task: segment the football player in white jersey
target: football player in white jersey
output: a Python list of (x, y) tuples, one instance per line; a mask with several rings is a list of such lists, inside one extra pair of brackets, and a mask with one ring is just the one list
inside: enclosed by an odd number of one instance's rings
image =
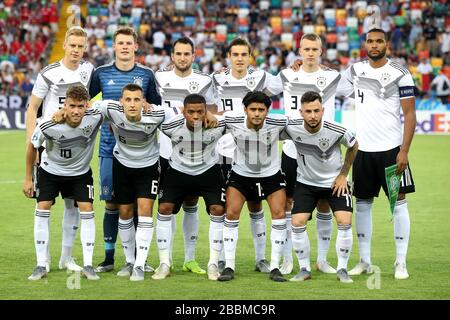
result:
[(226, 265), (218, 280), (223, 281), (231, 281), (234, 277), (236, 248), (238, 237), (238, 230), (240, 214), (245, 201), (261, 201), (266, 199), (269, 205), (272, 217), (271, 244), (270, 279), (277, 282), (286, 282), (279, 270), (279, 263), (286, 238), (286, 223), (284, 207), (286, 199), (285, 190), (285, 181), (280, 168), (280, 161), (278, 153), (279, 133), (286, 128), (287, 117), (279, 115), (268, 116), (271, 99), (261, 91), (248, 92), (243, 101), (245, 113), (231, 112), (225, 114), (225, 122), (228, 130), (232, 133), (237, 145), (235, 151), (232, 168), (227, 181), (226, 198), (226, 217), (224, 223), (223, 235)]
[[(388, 196), (385, 174), (385, 168), (392, 165), (397, 165), (397, 174), (402, 174), (399, 192), (393, 215), (396, 250), (396, 260), (394, 264), (394, 278), (399, 279), (405, 279), (409, 277), (406, 267), (406, 259), (410, 230), (409, 214), (405, 194), (415, 191), (414, 183), (408, 161), (408, 154), (414, 134), (416, 125), (415, 102), (415, 88), (413, 78), (408, 70), (386, 57), (387, 43), (385, 32), (380, 29), (371, 29), (366, 36), (365, 47), (368, 53), (368, 59), (354, 64), (343, 73), (344, 82), (343, 87), (349, 95), (353, 93), (355, 99), (356, 127), (356, 134), (359, 144), (359, 151), (353, 166), (354, 195), (356, 199), (355, 223), (359, 246), (360, 262), (348, 274), (355, 275), (372, 272), (370, 251), (372, 231), (372, 210), (373, 198), (378, 197), (380, 186)], [(403, 110), (404, 125), (402, 130), (401, 115)]]
[[(210, 76), (192, 69), (192, 64), (194, 60), (194, 44), (189, 38), (184, 37), (175, 41), (173, 47), (172, 60), (174, 64), (174, 70), (159, 71), (155, 73), (155, 76), (162, 100), (162, 106), (167, 107), (182, 107), (184, 99), (189, 94), (195, 93), (205, 96), (208, 109), (214, 113), (217, 111), (216, 100), (212, 80)], [(185, 260), (183, 266), (183, 270), (193, 272), (199, 274), (206, 274), (206, 271), (200, 267), (195, 259), (195, 251), (199, 225), (198, 214), (198, 197), (187, 197), (183, 204), (183, 229), (185, 252)], [(172, 145), (170, 139), (161, 133), (160, 138), (160, 164), (161, 170), (160, 183), (163, 183), (166, 169), (168, 168), (168, 160), (172, 152)], [(170, 246), (172, 248), (176, 225), (176, 215), (172, 215), (172, 238)], [(170, 255), (172, 255), (172, 249), (170, 250)]]
[(80, 237), (82, 242), (84, 266), (82, 272), (90, 280), (99, 280), (92, 266), (92, 261), (95, 239), (95, 224), (93, 206), (93, 183), (92, 172), (89, 166), (92, 157), (96, 139), (103, 116), (94, 110), (86, 111), (89, 96), (86, 88), (82, 85), (76, 85), (68, 88), (64, 105), (66, 116), (66, 123), (58, 124), (51, 121), (45, 121), (36, 127), (30, 141), (27, 146), (25, 183), (24, 181), (23, 191), (27, 197), (32, 197), (33, 191), (32, 172), (36, 157), (36, 150), (46, 142), (46, 147), (42, 154), (42, 158), (37, 181), (37, 205), (35, 211), (34, 231), (37, 265), (29, 280), (38, 280), (47, 276), (46, 263), (48, 262), (49, 228), (50, 209), (59, 193), (63, 197), (72, 197), (77, 203), (81, 220), (81, 226)]
[[(288, 68), (281, 71), (278, 76), (278, 89), (275, 93), (283, 92), (283, 102), (286, 116), (300, 117), (300, 103), (302, 95), (308, 91), (316, 91), (321, 95), (324, 109), (324, 120), (330, 121), (334, 121), (335, 109), (335, 97), (337, 93), (337, 88), (341, 77), (338, 72), (320, 65), (319, 60), (322, 53), (322, 42), (320, 36), (316, 34), (306, 34), (301, 37), (299, 52), (300, 56), (303, 58), (302, 65), (297, 69)], [(285, 140), (283, 147), (282, 160), (281, 167), (286, 176), (286, 191), (287, 195), (286, 212), (288, 231), (287, 241), (284, 252), (284, 260), (280, 269), (283, 274), (287, 274), (291, 273), (293, 268), (292, 257), (292, 249), (291, 234), (289, 226), (291, 219), (291, 211), (293, 203), (293, 196), (296, 182), (297, 160), (296, 162), (297, 153), (293, 142), (289, 140)], [(316, 222), (318, 245), (316, 266), (317, 270), (326, 273), (336, 273), (336, 271), (327, 261), (327, 256), (332, 234), (332, 217), (329, 205), (325, 199), (321, 199), (317, 204)]]
[[(63, 45), (64, 53), (64, 58), (57, 62), (49, 65), (41, 70), (34, 85), (27, 111), (26, 118), (27, 141), (29, 141), (37, 123), (37, 116), (39, 108), (42, 106), (42, 118), (47, 118), (60, 108), (64, 102), (65, 98), (65, 93), (70, 85), (80, 84), (87, 88), (89, 80), (95, 67), (89, 62), (82, 60), (83, 54), (87, 45), (87, 34), (81, 27), (75, 26), (69, 29), (66, 33)], [(67, 269), (70, 271), (82, 271), (81, 267), (77, 265), (72, 257), (72, 248), (76, 235), (79, 223), (79, 211), (75, 206), (73, 199), (65, 198), (64, 203), (62, 242), (62, 249), (59, 264), (59, 269)], [(50, 261), (48, 261), (47, 266), (48, 272), (50, 268)]]
[[(242, 101), (243, 97), (249, 92), (254, 91), (263, 91), (269, 96), (273, 95), (272, 90), (278, 86), (274, 83), (277, 78), (263, 70), (254, 69), (250, 64), (251, 54), (251, 46), (247, 41), (241, 38), (236, 38), (229, 43), (228, 52), (228, 57), (231, 63), (231, 68), (216, 72), (212, 75), (219, 100), (218, 101), (218, 109), (219, 113), (229, 111), (244, 112), (244, 107)], [(248, 201), (247, 204), (250, 215), (250, 224), (253, 237), (255, 252), (255, 270), (266, 273), (270, 272), (268, 263), (265, 256), (266, 242), (266, 225), (264, 215), (264, 210), (260, 201), (256, 202)], [(226, 178), (230, 170), (235, 148), (236, 148), (232, 134), (228, 133), (218, 141), (218, 152), (221, 156), (221, 166), (224, 177)], [(223, 270), (224, 262), (223, 252), (219, 263), (219, 269)]]
[(171, 237), (171, 216), (176, 208), (180, 206), (186, 196), (203, 196), (210, 219), (209, 237), (210, 245), (210, 258), (207, 269), (208, 279), (216, 281), (219, 275), (218, 266), (219, 257), (223, 244), (224, 198), (224, 183), (218, 162), (219, 158), (216, 147), (218, 141), (225, 131), (225, 122), (221, 120), (216, 128), (206, 129), (203, 124), (206, 116), (206, 101), (203, 96), (196, 94), (190, 94), (184, 100), (183, 114), (164, 122), (161, 129), (172, 141), (173, 151), (169, 160), (169, 168), (160, 190), (158, 213), (158, 221), (156, 229), (157, 242), (160, 256), (160, 265), (156, 270), (153, 279), (163, 279), (170, 275), (170, 263), (169, 244)]
[[(290, 119), (284, 134), (295, 143), (298, 166), (292, 213), (292, 239), (294, 251), (296, 252), (300, 267), (299, 273), (290, 280), (295, 281), (304, 281), (311, 278), (310, 255), (310, 244), (306, 229), (307, 223), (319, 199), (326, 199), (330, 205), (337, 222), (338, 230), (336, 245), (336, 250), (338, 258), (337, 279), (344, 283), (353, 283), (347, 272), (347, 265), (351, 250), (353, 241), (351, 225), (352, 217), (352, 197), (347, 181), (347, 176), (357, 153), (358, 147), (354, 134), (338, 124), (331, 121), (322, 120), (324, 113), (321, 95), (315, 91), (308, 91), (303, 94), (300, 102), (302, 119)], [(344, 164), (341, 159), (341, 144), (347, 148)]]
[[(153, 235), (153, 221), (152, 216), (153, 204), (158, 192), (158, 184), (159, 172), (158, 163), (159, 147), (157, 141), (157, 130), (165, 119), (175, 116), (175, 111), (171, 108), (155, 106), (151, 112), (142, 111), (145, 100), (142, 87), (135, 84), (129, 84), (123, 87), (120, 102), (112, 100), (105, 100), (93, 105), (99, 108), (104, 116), (110, 123), (116, 142), (113, 153), (113, 186), (115, 201), (118, 205), (119, 211), (119, 235), (121, 239), (126, 259), (126, 264), (117, 274), (118, 276), (129, 277), (131, 281), (144, 281), (144, 266), (147, 258)], [(136, 229), (133, 222), (135, 200), (137, 204), (138, 222)]]

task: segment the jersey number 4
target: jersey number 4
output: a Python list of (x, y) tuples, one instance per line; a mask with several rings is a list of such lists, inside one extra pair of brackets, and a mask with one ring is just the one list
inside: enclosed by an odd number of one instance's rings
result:
[(358, 97), (361, 98), (361, 103), (363, 103), (364, 99), (364, 92), (363, 92), (358, 89)]

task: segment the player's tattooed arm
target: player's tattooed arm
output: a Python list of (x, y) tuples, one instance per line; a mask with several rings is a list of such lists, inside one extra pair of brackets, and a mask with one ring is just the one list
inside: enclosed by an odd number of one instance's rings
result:
[(332, 188), (334, 189), (332, 194), (338, 197), (343, 196), (341, 195), (349, 194), (349, 190), (348, 186), (347, 177), (350, 169), (356, 156), (358, 149), (358, 144), (356, 141), (353, 146), (347, 149), (344, 162), (340, 172), (333, 184)]

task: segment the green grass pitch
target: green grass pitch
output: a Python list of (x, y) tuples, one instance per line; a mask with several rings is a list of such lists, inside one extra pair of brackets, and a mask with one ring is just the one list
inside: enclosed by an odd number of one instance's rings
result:
[[(136, 283), (117, 277), (114, 272), (100, 275), (101, 281), (90, 282), (75, 275), (58, 270), (58, 263), (61, 247), (62, 200), (58, 200), (52, 210), (50, 247), (52, 260), (50, 273), (47, 279), (35, 282), (27, 280), (35, 265), (35, 254), (33, 240), (34, 202), (25, 198), (21, 191), (24, 174), (25, 131), (0, 131), (0, 158), (1, 162), (0, 177), (1, 210), (0, 237), (1, 241), (0, 260), (0, 299), (219, 299), (223, 300), (232, 299), (269, 300), (280, 299), (450, 299), (450, 255), (448, 249), (450, 242), (450, 216), (448, 211), (450, 140), (449, 136), (416, 136), (409, 156), (416, 185), (416, 193), (408, 197), (412, 228), (408, 256), (408, 268), (411, 278), (403, 281), (393, 280), (393, 264), (395, 257), (393, 230), (387, 200), (384, 196), (375, 201), (373, 219), (374, 230), (372, 246), (372, 258), (374, 265), (379, 267), (380, 273), (373, 276), (352, 277), (355, 282), (351, 285), (340, 284), (333, 275), (319, 274), (313, 270), (313, 279), (304, 283), (274, 283), (268, 279), (268, 275), (254, 272), (254, 253), (247, 211), (242, 212), (239, 234), (236, 277), (234, 281), (226, 283), (208, 281), (206, 277), (183, 272), (181, 268), (183, 261), (182, 216), (178, 217), (174, 258), (175, 270), (170, 278), (162, 281), (154, 281), (147, 273), (145, 281)], [(208, 233), (209, 220), (201, 200), (199, 241), (197, 247), (197, 260), (205, 269), (209, 254)], [(99, 263), (103, 258), (102, 223), (103, 215), (102, 202), (95, 200), (96, 224), (97, 228), (94, 264)], [(317, 247), (315, 226), (313, 221), (308, 227), (311, 244), (311, 261), (314, 266)], [(335, 248), (336, 229), (334, 229), (328, 259), (334, 266), (337, 262)], [(116, 271), (124, 264), (124, 255), (119, 242), (116, 247)], [(153, 240), (149, 257), (150, 264), (156, 267), (158, 263), (156, 244)], [(73, 253), (78, 262), (82, 262), (81, 245), (78, 234)], [(357, 241), (355, 237), (349, 268), (354, 266), (358, 258)], [(97, 154), (92, 164), (97, 187)], [(268, 224), (268, 236), (270, 232), (269, 212), (266, 205), (266, 220)], [(270, 258), (270, 242), (268, 237), (266, 256)], [(294, 272), (298, 271), (297, 262)]]

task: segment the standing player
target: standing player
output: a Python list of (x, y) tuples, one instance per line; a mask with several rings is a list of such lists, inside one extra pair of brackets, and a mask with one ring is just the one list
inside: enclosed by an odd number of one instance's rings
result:
[[(372, 272), (371, 263), (372, 209), (373, 197), (377, 197), (381, 186), (387, 196), (388, 194), (385, 178), (385, 167), (397, 164), (397, 174), (402, 173), (400, 189), (393, 215), (394, 225), (394, 235), (396, 247), (396, 256), (394, 278), (399, 279), (405, 279), (409, 277), (406, 267), (406, 259), (410, 230), (409, 214), (405, 194), (416, 191), (408, 161), (408, 154), (416, 126), (415, 101), (415, 86), (411, 75), (407, 69), (399, 65), (386, 57), (387, 42), (385, 32), (380, 29), (371, 29), (366, 36), (365, 47), (368, 53), (368, 59), (354, 64), (346, 70), (343, 77), (346, 81), (344, 87), (348, 94), (354, 92), (356, 117), (356, 134), (359, 144), (359, 150), (353, 168), (354, 195), (356, 199), (356, 215), (355, 220), (359, 246), (360, 262), (348, 274), (353, 275)], [(404, 116), (404, 127), (402, 133), (401, 110)]]
[[(213, 78), (214, 82), (220, 102), (218, 106), (219, 112), (232, 111), (243, 112), (244, 108), (242, 102), (242, 100), (247, 93), (253, 91), (264, 91), (267, 95), (272, 95), (271, 89), (276, 86), (275, 81), (275, 77), (263, 70), (257, 70), (250, 66), (251, 52), (251, 46), (245, 39), (237, 38), (230, 42), (228, 49), (228, 57), (231, 62), (231, 68), (213, 74)], [(254, 270), (267, 273), (270, 272), (268, 263), (265, 258), (266, 240), (266, 225), (264, 217), (264, 212), (261, 201), (247, 201), (248, 208), (250, 215), (250, 224), (254, 243), (256, 264)], [(231, 133), (228, 133), (218, 141), (218, 152), (221, 157), (223, 174), (226, 179), (230, 170), (233, 157), (236, 146)]]
[[(36, 126), (37, 115), (40, 107), (42, 106), (42, 118), (47, 118), (60, 108), (65, 101), (66, 93), (69, 86), (79, 84), (87, 87), (89, 84), (89, 80), (94, 68), (91, 63), (82, 60), (83, 54), (86, 49), (87, 43), (87, 34), (81, 27), (75, 26), (69, 29), (66, 33), (63, 45), (64, 53), (64, 58), (57, 62), (49, 65), (41, 70), (34, 85), (27, 111), (26, 118), (27, 141), (29, 142), (32, 134)], [(64, 200), (64, 209), (62, 225), (62, 247), (61, 256), (59, 262), (59, 268), (71, 271), (82, 271), (81, 267), (77, 265), (72, 257), (72, 247), (75, 240), (80, 218), (79, 211), (75, 206), (74, 200), (67, 197)], [(48, 260), (46, 266), (48, 272), (50, 269), (50, 260)], [(42, 146), (41, 150), (46, 146)]]
[[(151, 104), (160, 105), (161, 101), (157, 91), (153, 71), (147, 67), (135, 62), (135, 53), (138, 49), (137, 36), (133, 28), (127, 26), (118, 28), (115, 32), (113, 38), (113, 48), (115, 56), (115, 60), (109, 64), (97, 68), (94, 72), (91, 81), (89, 91), (92, 98), (101, 92), (103, 100), (113, 100), (117, 101), (121, 98), (122, 89), (126, 84), (133, 83), (139, 85), (143, 90), (146, 101)], [(115, 243), (117, 238), (119, 217), (117, 204), (113, 200), (112, 194), (113, 190), (112, 172), (113, 156), (113, 149), (116, 142), (112, 133), (109, 122), (105, 121), (102, 126), (100, 140), (99, 160), (100, 166), (100, 199), (105, 201), (105, 211), (103, 223), (103, 229), (105, 245), (105, 259), (96, 269), (97, 272), (106, 272), (114, 269), (114, 263)], [(147, 268), (146, 271), (151, 271), (151, 268)]]
[[(303, 119), (290, 119), (286, 131), (287, 137), (294, 141), (296, 149), (298, 166), (294, 202), (292, 222), (292, 237), (293, 247), (297, 255), (301, 271), (290, 281), (303, 281), (311, 278), (310, 255), (310, 244), (306, 229), (307, 222), (320, 199), (326, 199), (330, 205), (336, 218), (338, 229), (336, 244), (336, 250), (338, 258), (337, 279), (344, 283), (349, 283), (353, 282), (347, 274), (347, 265), (351, 250), (353, 240), (351, 227), (352, 215), (352, 198), (347, 181), (347, 176), (357, 153), (358, 147), (355, 137), (352, 133), (336, 123), (322, 120), (324, 110), (320, 94), (314, 91), (308, 91), (303, 94), (300, 101), (301, 105), (300, 111)], [(343, 164), (341, 158), (341, 144), (348, 148)]]
[[(173, 117), (174, 113), (171, 108), (156, 107), (150, 112), (143, 112), (143, 106), (145, 102), (143, 91), (141, 87), (135, 84), (128, 84), (123, 88), (120, 103), (112, 100), (105, 100), (98, 104), (105, 118), (109, 120), (116, 140), (113, 155), (113, 185), (115, 200), (119, 208), (119, 233), (123, 246), (127, 264), (118, 272), (119, 276), (131, 276), (129, 280), (136, 281), (144, 280), (144, 268), (153, 235), (153, 221), (152, 216), (153, 204), (158, 192), (158, 180), (159, 176), (158, 161), (158, 155), (157, 130), (165, 118), (166, 113)], [(138, 222), (136, 231), (133, 220), (133, 208), (136, 200), (137, 202)]]
[(226, 194), (226, 216), (224, 224), (223, 235), (226, 264), (225, 268), (218, 279), (220, 281), (228, 281), (234, 278), (236, 248), (238, 237), (238, 229), (240, 214), (245, 201), (258, 201), (267, 200), (272, 214), (270, 279), (277, 282), (286, 282), (279, 270), (279, 263), (286, 238), (286, 223), (284, 207), (286, 199), (285, 188), (285, 181), (280, 169), (280, 162), (278, 152), (279, 133), (286, 128), (287, 120), (284, 116), (268, 116), (271, 100), (267, 95), (260, 91), (248, 92), (243, 101), (245, 113), (231, 112), (225, 115), (226, 125), (236, 141), (236, 146), (231, 173), (228, 178)]
[(95, 238), (95, 224), (93, 206), (93, 183), (92, 172), (89, 166), (92, 156), (97, 134), (103, 117), (100, 113), (93, 110), (85, 111), (89, 98), (87, 90), (83, 85), (74, 85), (67, 90), (64, 106), (66, 117), (66, 123), (58, 124), (48, 121), (44, 121), (35, 129), (30, 142), (27, 146), (26, 167), (26, 176), (23, 191), (27, 197), (31, 197), (33, 193), (32, 170), (36, 157), (36, 150), (46, 142), (46, 147), (42, 154), (42, 159), (37, 182), (37, 204), (35, 212), (34, 232), (37, 261), (37, 265), (29, 280), (38, 280), (47, 276), (46, 265), (48, 258), (50, 209), (60, 191), (63, 198), (70, 196), (76, 201), (80, 212), (81, 222), (81, 229), (80, 233), (83, 250), (84, 267), (83, 274), (90, 280), (99, 280), (92, 266), (92, 260)]
[[(171, 57), (174, 65), (174, 70), (162, 71), (156, 72), (155, 76), (162, 99), (164, 107), (182, 107), (184, 98), (190, 94), (196, 93), (205, 97), (208, 110), (215, 113), (217, 108), (215, 104), (216, 99), (214, 93), (212, 80), (210, 76), (192, 69), (192, 64), (194, 60), (194, 44), (189, 38), (185, 37), (175, 40)], [(185, 252), (185, 258), (183, 266), (183, 271), (190, 271), (199, 274), (206, 274), (205, 270), (201, 269), (195, 259), (195, 251), (199, 225), (198, 214), (198, 197), (188, 197), (183, 204), (183, 228)], [(172, 145), (170, 139), (166, 136), (160, 135), (160, 160), (161, 172), (160, 183), (163, 183), (168, 165), (168, 160), (172, 152)], [(176, 226), (176, 215), (172, 215), (172, 239), (170, 245), (170, 256), (172, 260), (172, 250), (173, 242)]]
[[(303, 94), (308, 91), (316, 91), (321, 95), (324, 109), (324, 120), (329, 121), (334, 121), (336, 92), (341, 76), (337, 71), (319, 65), (319, 60), (322, 53), (322, 42), (320, 36), (316, 34), (306, 34), (301, 38), (299, 52), (304, 61), (297, 72), (290, 68), (282, 70), (278, 76), (278, 80), (279, 87), (276, 93), (283, 91), (284, 109), (287, 116), (299, 117), (300, 102)], [(286, 211), (288, 235), (286, 245), (284, 251), (284, 261), (280, 269), (283, 274), (287, 274), (291, 273), (293, 268), (292, 257), (292, 247), (290, 227), (292, 205), (296, 179), (297, 163), (296, 159), (297, 155), (296, 149), (293, 141), (289, 140), (284, 142), (281, 165), (282, 170), (286, 175), (286, 190), (287, 196)], [(336, 273), (336, 271), (327, 261), (327, 256), (332, 234), (332, 217), (329, 206), (325, 199), (318, 200), (316, 219), (317, 237), (318, 241), (317, 270), (326, 273)]]
[(224, 185), (216, 150), (216, 144), (225, 131), (225, 123), (221, 120), (217, 128), (205, 129), (203, 124), (206, 116), (206, 101), (203, 96), (196, 94), (190, 94), (184, 100), (183, 114), (163, 123), (162, 132), (170, 137), (173, 148), (165, 178), (161, 187), (161, 197), (159, 198), (158, 221), (156, 232), (160, 258), (160, 265), (155, 271), (152, 279), (163, 279), (170, 275), (170, 260), (169, 245), (171, 238), (171, 216), (181, 205), (186, 196), (203, 196), (207, 210), (210, 215), (209, 239), (210, 243), (210, 258), (207, 269), (208, 279), (216, 281), (219, 275), (218, 268), (218, 261), (223, 244), (224, 196), (222, 191)]

